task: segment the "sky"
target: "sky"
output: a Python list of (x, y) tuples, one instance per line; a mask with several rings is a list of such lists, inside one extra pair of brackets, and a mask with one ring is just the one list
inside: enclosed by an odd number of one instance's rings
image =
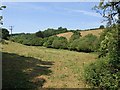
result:
[(96, 28), (104, 24), (102, 23), (103, 17), (96, 13), (97, 12), (91, 9), (96, 5), (98, 5), (98, 2), (5, 2), (2, 4), (7, 6), (6, 10), (5, 8), (2, 13), (4, 18), (4, 23), (3, 27), (9, 28), (9, 26), (13, 26), (13, 33), (34, 33), (40, 30), (42, 31), (47, 29), (48, 28), (55, 28), (62, 27), (73, 30), (80, 29), (84, 30), (85, 29)]

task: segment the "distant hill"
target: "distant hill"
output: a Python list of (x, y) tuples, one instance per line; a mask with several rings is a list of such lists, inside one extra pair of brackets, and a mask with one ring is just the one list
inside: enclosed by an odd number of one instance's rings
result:
[[(81, 30), (80, 32), (82, 36), (82, 37), (88, 35), (88, 34), (92, 34), (98, 36), (99, 37), (101, 32), (105, 29), (97, 29), (95, 30), (82, 30), (84, 31)], [(67, 32), (65, 33), (57, 34), (57, 36), (62, 37), (60, 36), (65, 37), (69, 40), (70, 37), (72, 36), (73, 32)]]

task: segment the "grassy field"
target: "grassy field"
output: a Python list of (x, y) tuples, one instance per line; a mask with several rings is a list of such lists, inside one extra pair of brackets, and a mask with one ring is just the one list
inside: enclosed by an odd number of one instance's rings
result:
[(3, 87), (19, 87), (23, 88), (23, 87), (27, 88), (29, 87), (34, 89), (43, 87), (44, 88), (84, 88), (89, 87), (84, 81), (84, 79), (82, 75), (83, 73), (83, 66), (90, 63), (95, 61), (97, 57), (97, 55), (92, 53), (81, 53), (72, 51), (64, 50), (60, 50), (47, 48), (41, 47), (27, 46), (12, 42), (8, 42), (8, 44), (3, 45), (2, 48), (3, 64)]
[[(101, 32), (105, 29), (98, 29), (96, 30), (92, 30), (84, 31), (80, 31), (82, 37), (87, 36), (85, 35), (91, 34), (95, 35), (99, 37)], [(68, 41), (73, 34), (72, 32), (65, 32), (67, 33), (63, 33), (56, 35), (60, 37), (63, 36), (61, 37), (66, 37)]]

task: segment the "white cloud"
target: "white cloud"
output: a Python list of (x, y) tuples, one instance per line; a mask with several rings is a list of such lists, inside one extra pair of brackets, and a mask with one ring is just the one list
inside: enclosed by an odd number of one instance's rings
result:
[(70, 9), (65, 9), (67, 8), (63, 9), (69, 12), (73, 12), (80, 13), (91, 16), (97, 17), (101, 17), (100, 14), (97, 13), (84, 10), (80, 10)]
[(84, 14), (87, 15), (91, 16), (100, 17), (100, 15), (96, 13), (92, 12), (90, 12), (83, 10), (75, 10), (75, 12), (79, 12)]

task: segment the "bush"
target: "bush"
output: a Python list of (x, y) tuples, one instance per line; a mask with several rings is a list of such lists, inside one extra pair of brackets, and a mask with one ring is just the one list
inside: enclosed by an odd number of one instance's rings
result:
[(103, 29), (105, 28), (104, 25), (102, 25), (98, 28)]
[(40, 31), (39, 31), (35, 33), (36, 37), (44, 38), (44, 36), (42, 32)]
[(73, 34), (70, 39), (69, 42), (73, 42), (75, 40), (80, 38), (81, 36), (80, 32), (78, 31), (74, 31)]
[(9, 31), (7, 29), (3, 28), (1, 30), (3, 31), (0, 31), (0, 35), (2, 38), (3, 39), (9, 40), (8, 39), (8, 38), (10, 35), (9, 36)]
[(117, 41), (116, 41), (118, 38), (117, 34), (118, 36), (117, 30), (117, 26), (112, 26), (114, 27), (108, 27), (101, 33), (99, 41), (99, 54), (100, 52), (99, 57), (103, 57), (108, 55), (108, 52), (114, 51), (112, 49), (116, 48), (115, 47), (116, 44), (117, 46)]
[(85, 66), (84, 71), (84, 75), (85, 79), (87, 82), (88, 83), (93, 87), (103, 88), (106, 89), (117, 90), (120, 86), (120, 73), (116, 68), (115, 70), (113, 66), (112, 68), (109, 64), (109, 62), (108, 57), (104, 57), (106, 58), (102, 58), (94, 63), (93, 63), (89, 65)]
[(98, 39), (97, 36), (96, 36), (92, 34), (89, 34), (87, 35), (81, 39), (81, 43), (80, 41), (77, 48), (79, 52), (79, 50), (87, 52), (96, 51), (96, 48), (98, 47), (96, 47), (98, 43), (97, 44)]
[(51, 48), (52, 46), (52, 42), (53, 44), (54, 39), (59, 38), (56, 36), (52, 36), (47, 39), (45, 41), (43, 45), (44, 47)]
[(42, 46), (44, 42), (42, 38), (39, 38), (37, 37), (33, 34), (20, 34), (22, 35), (17, 35), (12, 37), (11, 39), (12, 41), (20, 43), (25, 45), (34, 46)]
[(56, 29), (49, 28), (46, 30), (42, 32), (44, 36), (45, 37), (49, 37), (57, 34), (62, 33), (68, 32), (67, 28), (58, 27), (60, 28)]
[(42, 46), (43, 44), (43, 39), (41, 38), (33, 38), (35, 39), (27, 40), (27, 42), (22, 44), (24, 44), (24, 45), (37, 46)]
[(97, 50), (98, 40), (96, 36), (91, 34), (89, 34), (81, 38), (75, 40), (71, 43), (69, 43), (69, 48), (68, 46), (69, 50), (75, 50), (79, 51), (88, 52), (96, 51)]
[(52, 44), (52, 47), (58, 49), (67, 49), (67, 45), (68, 43), (66, 38), (64, 37), (60, 37), (56, 39), (55, 39)]
[(78, 45), (78, 43), (80, 40), (81, 39), (77, 39), (72, 42), (69, 42), (68, 49), (71, 50), (77, 51), (77, 49), (76, 49)]

